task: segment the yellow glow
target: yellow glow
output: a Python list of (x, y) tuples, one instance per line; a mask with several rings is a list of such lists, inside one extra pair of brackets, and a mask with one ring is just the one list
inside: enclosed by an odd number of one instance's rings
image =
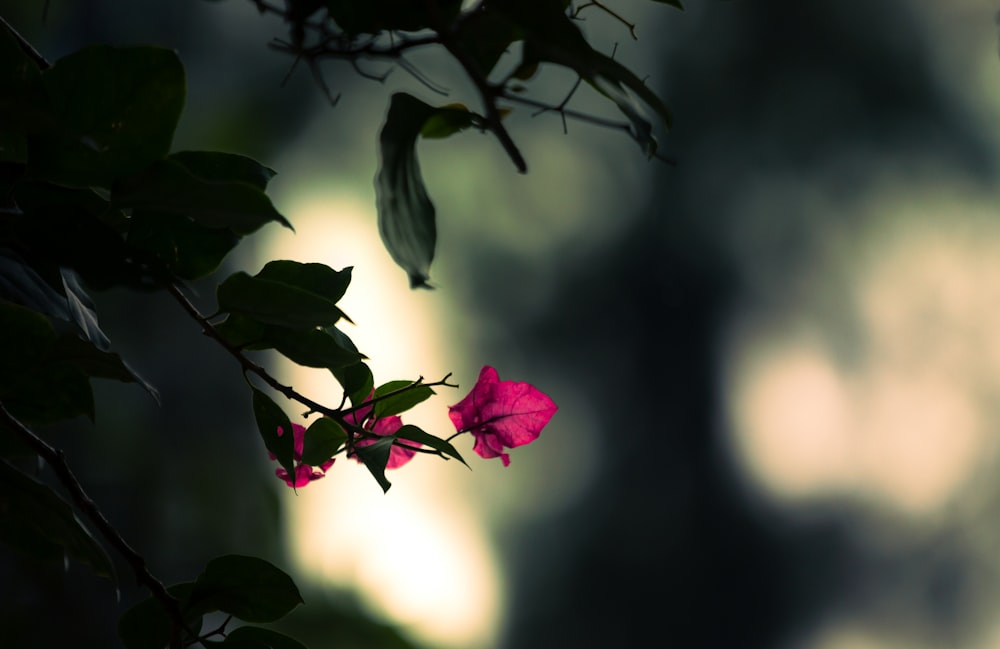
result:
[[(394, 487), (385, 495), (364, 467), (352, 460), (338, 459), (326, 477), (295, 494), (286, 492), (290, 545), (302, 576), (356, 589), (372, 609), (419, 638), (441, 647), (489, 647), (499, 625), (501, 586), (492, 548), (475, 513), (471, 511), (460, 481), (469, 470), (456, 463), (419, 456), (401, 470), (388, 472)], [(423, 374), (428, 381), (442, 378), (461, 351), (445, 345), (442, 308), (435, 292), (411, 292), (404, 273), (393, 265), (378, 238), (373, 205), (358, 197), (332, 192), (298, 199), (282, 208), (294, 223), (297, 233), (279, 232), (262, 253), (264, 259), (279, 258), (325, 263), (336, 269), (355, 265), (352, 284), (340, 305), (358, 326), (342, 327), (366, 356), (378, 383)], [(328, 373), (287, 365), (283, 378), (319, 402), (338, 405), (340, 390)], [(457, 400), (445, 391), (436, 404), (407, 413), (405, 420), (444, 435), (450, 426), (444, 406)]]
[[(751, 475), (769, 492), (790, 501), (834, 493), (882, 503), (912, 516), (940, 512), (964, 493), (994, 449), (988, 431), (1000, 380), (1000, 233), (993, 224), (991, 203), (978, 215), (973, 205), (955, 216), (950, 191), (923, 199), (922, 208), (893, 206), (882, 201), (872, 208), (881, 216), (878, 227), (858, 234), (850, 253), (835, 255), (812, 271), (818, 279), (809, 294), (821, 303), (836, 289), (841, 321), (851, 322), (850, 335), (810, 313), (814, 305), (807, 299), (765, 326), (747, 325), (738, 338), (729, 385), (735, 447)], [(847, 357), (834, 350), (851, 349)]]

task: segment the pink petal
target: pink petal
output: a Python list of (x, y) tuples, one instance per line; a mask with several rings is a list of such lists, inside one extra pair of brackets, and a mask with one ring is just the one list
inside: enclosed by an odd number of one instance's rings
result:
[(528, 383), (508, 381), (501, 381), (495, 369), (486, 365), (481, 371), (478, 381), (467, 396), (449, 409), (449, 416), (459, 433), (469, 431), (477, 439), (473, 450), (483, 458), (501, 457), (506, 467), (509, 462), (508, 456), (502, 452), (503, 448), (514, 448), (534, 441), (558, 408), (549, 397)]

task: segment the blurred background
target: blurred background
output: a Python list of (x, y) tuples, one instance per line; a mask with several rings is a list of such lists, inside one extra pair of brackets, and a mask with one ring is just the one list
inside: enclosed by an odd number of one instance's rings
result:
[[(134, 386), (100, 384), (97, 423), (46, 430), (66, 451), (86, 487), (156, 572), (170, 582), (193, 579), (211, 557), (232, 552), (264, 556), (294, 573), (308, 601), (281, 627), (311, 647), (412, 647), (474, 649), (653, 646), (767, 649), (1000, 648), (1000, 482), (996, 478), (1000, 399), (1000, 227), (997, 220), (1000, 122), (1000, 63), (994, 3), (986, 0), (843, 2), (831, 0), (688, 0), (684, 13), (648, 0), (605, 3), (636, 26), (636, 34), (593, 5), (581, 14), (586, 32), (657, 90), (674, 111), (674, 129), (660, 144), (675, 165), (647, 161), (631, 139), (597, 127), (517, 108), (508, 123), (530, 166), (519, 176), (494, 139), (473, 133), (419, 145), (424, 178), (438, 209), (439, 245), (430, 292), (412, 292), (377, 240), (374, 209), (375, 142), (390, 92), (403, 87), (430, 103), (476, 102), (445, 59), (415, 57), (410, 62), (450, 93), (444, 99), (396, 68), (383, 85), (359, 78), (349, 66), (324, 66), (325, 80), (341, 101), (332, 109), (304, 67), (288, 73), (292, 61), (266, 48), (286, 27), (245, 1), (150, 3), (52, 0), (43, 24), (42, 4), (0, 0), (0, 12), (52, 61), (90, 42), (176, 47), (188, 71), (188, 101), (174, 148), (220, 149), (249, 155), (278, 170), (270, 193), (297, 233), (270, 228), (244, 243), (220, 275), (280, 257), (356, 268), (344, 308), (357, 325), (346, 330), (370, 360), (377, 380), (453, 375), (462, 388), (443, 392), (405, 418), (447, 436), (446, 407), (464, 397), (484, 363), (550, 394), (561, 409), (536, 443), (512, 452), (510, 468), (481, 460), (460, 440), (472, 468), (420, 458), (396, 473), (386, 496), (360, 465), (340, 460), (325, 478), (294, 494), (273, 477), (235, 363), (207, 341), (165, 295), (97, 294), (105, 329), (120, 352), (163, 393), (159, 408)], [(144, 596), (123, 571), (121, 598), (81, 567), (35, 566), (2, 554), (0, 629), (21, 646), (113, 646), (115, 619)], [(322, 401), (340, 401), (333, 380), (267, 359), (277, 376)], [(547, 99), (561, 100), (574, 80), (543, 69), (535, 83)], [(614, 117), (599, 100), (581, 91), (576, 108)], [(211, 312), (213, 281), (206, 281), (195, 301)], [(381, 62), (361, 62), (373, 74), (389, 68)]]

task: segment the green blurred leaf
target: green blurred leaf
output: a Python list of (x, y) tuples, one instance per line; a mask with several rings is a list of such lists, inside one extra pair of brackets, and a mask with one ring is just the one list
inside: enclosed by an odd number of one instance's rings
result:
[(463, 104), (450, 104), (436, 109), (425, 122), (421, 129), (420, 136), (429, 139), (442, 139), (476, 124), (476, 115), (470, 111)]
[(304, 437), (304, 445), (302, 455), (302, 463), (312, 466), (319, 466), (331, 458), (343, 445), (347, 439), (347, 434), (335, 421), (324, 416), (312, 423), (308, 428)]
[(183, 66), (174, 51), (153, 47), (116, 48), (105, 45), (92, 45), (64, 57), (42, 74), (42, 82), (58, 127), (40, 132), (29, 141), (29, 172), (31, 176), (73, 186), (96, 185), (109, 188), (116, 178), (135, 174), (168, 153), (185, 97), (185, 78)]
[(269, 222), (275, 221), (291, 229), (291, 224), (277, 211), (264, 191), (250, 182), (236, 181), (220, 181), (201, 177), (181, 163), (182, 157), (157, 161), (141, 172), (116, 183), (112, 189), (111, 199), (114, 207), (149, 211), (155, 214), (166, 214), (186, 217), (200, 225), (211, 228), (225, 228), (238, 235), (250, 234)]
[[(160, 601), (151, 597), (138, 603), (129, 609), (121, 616), (118, 626), (118, 635), (127, 649), (162, 649), (168, 645), (172, 637), (172, 622)], [(184, 606), (195, 586), (194, 581), (171, 586), (166, 590), (182, 604), (182, 617), (190, 631), (197, 633), (202, 629), (203, 614), (184, 610)]]
[(382, 437), (370, 445), (354, 447), (354, 451), (385, 492), (389, 490), (391, 484), (385, 476), (385, 467), (388, 462), (391, 448), (395, 440), (395, 435)]
[[(269, 397), (263, 392), (251, 385), (253, 409), (259, 432), (267, 449), (291, 477), (295, 475), (294, 464), (294, 438), (290, 421), (282, 409)], [(279, 436), (279, 430), (284, 432)]]
[(403, 425), (394, 435), (400, 439), (410, 440), (422, 444), (440, 452), (445, 455), (456, 459), (467, 466), (467, 464), (455, 447), (447, 441), (426, 432), (418, 427), (411, 425)]
[(672, 6), (678, 9), (683, 10), (684, 8), (680, 1), (681, 0), (651, 0), (655, 2)]
[(414, 385), (413, 381), (399, 380), (386, 383), (378, 387), (374, 393), (374, 398), (382, 398), (375, 402), (373, 407), (375, 418), (385, 417), (402, 413), (425, 400), (434, 394), (433, 390), (425, 385)]
[(249, 622), (271, 622), (284, 616), (303, 600), (291, 577), (267, 561), (255, 557), (236, 555), (228, 555), (211, 560), (197, 580), (187, 603), (193, 611), (220, 611)]
[(426, 192), (416, 153), (416, 141), (429, 117), (434, 113), (434, 108), (406, 93), (398, 92), (392, 95), (389, 110), (379, 136), (379, 167), (375, 180), (379, 231), (383, 242), (394, 261), (407, 272), (411, 287), (429, 287), (427, 281), (436, 243), (435, 209)]
[(227, 647), (239, 643), (245, 643), (249, 647), (258, 647), (262, 649), (306, 649), (305, 645), (290, 637), (273, 630), (249, 626), (244, 626), (233, 630), (227, 634), (227, 638), (223, 644)]
[(64, 549), (67, 555), (91, 566), (96, 574), (110, 578), (117, 589), (117, 578), (111, 561), (104, 549), (75, 515), (73, 507), (48, 486), (25, 474), (4, 460), (0, 460), (0, 538), (28, 554), (41, 559), (63, 559), (62, 551), (53, 552), (54, 548)]

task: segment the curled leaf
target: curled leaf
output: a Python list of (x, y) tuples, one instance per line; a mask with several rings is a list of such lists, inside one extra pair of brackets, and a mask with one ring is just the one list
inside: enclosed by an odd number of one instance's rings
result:
[(435, 209), (426, 192), (416, 154), (416, 140), (435, 109), (409, 94), (398, 92), (392, 96), (389, 110), (379, 138), (380, 166), (375, 178), (375, 185), (379, 232), (384, 244), (394, 261), (408, 273), (411, 288), (428, 287), (429, 271), (436, 244)]

